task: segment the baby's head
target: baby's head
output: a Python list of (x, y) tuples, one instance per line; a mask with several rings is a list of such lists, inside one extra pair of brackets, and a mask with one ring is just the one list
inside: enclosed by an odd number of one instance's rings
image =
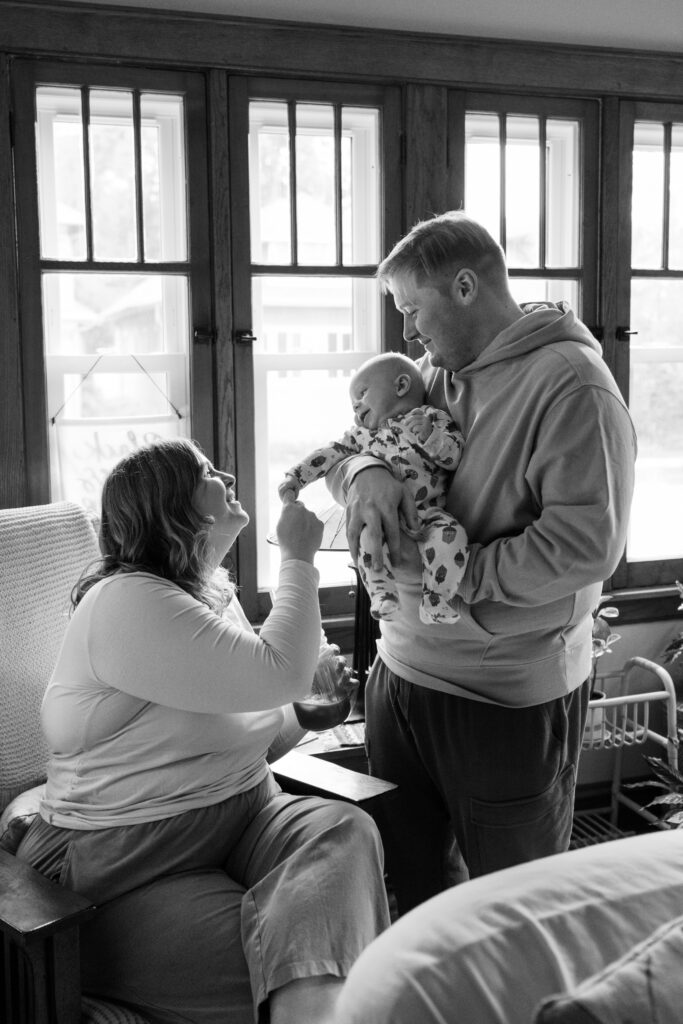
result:
[(351, 379), (350, 396), (357, 424), (372, 430), (381, 426), (391, 417), (411, 411), (424, 403), (425, 392), (423, 379), (417, 364), (405, 355), (390, 352), (381, 354), (366, 361)]

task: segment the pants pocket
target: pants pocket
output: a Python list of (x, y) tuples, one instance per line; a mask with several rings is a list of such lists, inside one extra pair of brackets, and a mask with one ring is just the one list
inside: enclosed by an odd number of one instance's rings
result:
[(573, 818), (576, 766), (570, 763), (546, 790), (534, 797), (500, 802), (489, 802), (472, 798), (470, 802), (470, 823), (473, 845), (468, 861), (471, 877), (567, 850), (570, 838)]

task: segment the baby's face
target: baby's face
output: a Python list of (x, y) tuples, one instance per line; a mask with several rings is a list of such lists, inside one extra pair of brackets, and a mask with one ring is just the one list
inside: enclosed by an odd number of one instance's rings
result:
[(357, 425), (373, 430), (384, 424), (389, 417), (396, 414), (400, 401), (396, 391), (393, 375), (374, 368), (360, 371), (351, 379), (350, 396)]

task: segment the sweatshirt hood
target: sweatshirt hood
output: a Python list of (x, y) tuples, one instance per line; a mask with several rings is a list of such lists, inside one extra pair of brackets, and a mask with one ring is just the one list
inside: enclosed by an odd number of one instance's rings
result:
[(496, 336), (476, 359), (452, 375), (457, 378), (468, 376), (489, 365), (514, 358), (553, 343), (571, 341), (585, 345), (600, 355), (603, 349), (587, 328), (577, 317), (566, 301), (555, 303), (532, 303), (521, 306), (524, 315)]

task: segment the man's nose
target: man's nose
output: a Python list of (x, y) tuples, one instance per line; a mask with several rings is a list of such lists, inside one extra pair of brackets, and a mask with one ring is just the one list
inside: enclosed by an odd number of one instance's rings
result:
[(403, 337), (405, 341), (412, 341), (418, 338), (419, 334), (416, 329), (413, 316), (407, 313), (403, 315)]

